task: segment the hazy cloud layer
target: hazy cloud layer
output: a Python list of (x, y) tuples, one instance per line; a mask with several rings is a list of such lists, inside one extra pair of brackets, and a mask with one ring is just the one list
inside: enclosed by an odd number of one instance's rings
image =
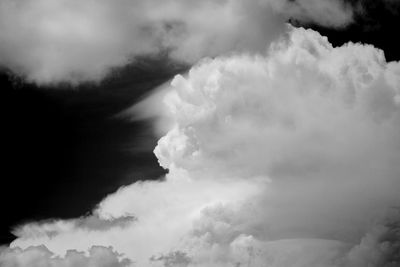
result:
[[(51, 224), (31, 223), (20, 228), (18, 239), (11, 244), (15, 252), (36, 245), (44, 245), (55, 254), (63, 256), (70, 249), (86, 251), (95, 245), (110, 246), (134, 262), (131, 266), (198, 266), (211, 267), (237, 266), (316, 267), (392, 267), (400, 265), (399, 211), (400, 195), (400, 63), (386, 62), (382, 51), (368, 45), (350, 43), (334, 49), (326, 38), (311, 30), (293, 29), (286, 37), (274, 43), (265, 55), (236, 55), (203, 60), (192, 68), (188, 74), (176, 76), (166, 90), (164, 100), (168, 118), (159, 115), (159, 124), (163, 127), (169, 124), (167, 134), (160, 139), (155, 151), (161, 165), (170, 170), (165, 181), (140, 182), (124, 187), (101, 202), (94, 213), (103, 220), (135, 215), (136, 220), (124, 227), (112, 227), (101, 231), (89, 225), (60, 228), (64, 221)], [(161, 109), (149, 111), (160, 97), (156, 97), (146, 112), (157, 114)], [(54, 230), (50, 236), (40, 228)]]
[(63, 82), (75, 84), (88, 81), (98, 82), (114, 68), (126, 65), (134, 60), (135, 56), (154, 54), (168, 50), (172, 59), (185, 62), (192, 63), (205, 56), (215, 56), (231, 51), (241, 52), (246, 51), (263, 51), (272, 40), (285, 30), (284, 21), (291, 17), (301, 21), (310, 22), (335, 27), (341, 27), (351, 22), (353, 13), (351, 8), (340, 1), (318, 0), (283, 1), (279, 0), (258, 0), (254, 1), (234, 0), (208, 0), (204, 1), (184, 0), (101, 0), (97, 1), (85, 0), (0, 0), (0, 65), (31, 82), (41, 85)]

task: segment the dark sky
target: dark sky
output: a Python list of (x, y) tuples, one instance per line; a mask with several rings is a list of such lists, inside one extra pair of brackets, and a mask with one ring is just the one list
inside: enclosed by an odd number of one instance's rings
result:
[(153, 88), (169, 79), (174, 74), (182, 69), (168, 65), (162, 60), (146, 60), (122, 70), (114, 77), (97, 86), (82, 86), (78, 88), (41, 88), (13, 81), (4, 73), (0, 77), (2, 87), (0, 91), (2, 104), (1, 159), (2, 170), (0, 200), (2, 204), (2, 213), (0, 237), (0, 243), (9, 243), (13, 237), (9, 232), (11, 227), (24, 221), (51, 218), (69, 218), (81, 216), (87, 213), (106, 195), (115, 191), (122, 185), (131, 183), (140, 179), (157, 179), (164, 173), (152, 152), (157, 140), (153, 133), (149, 122), (131, 122), (125, 119), (118, 118), (114, 115), (127, 108), (150, 92)]
[[(31, 220), (51, 218), (71, 218), (85, 215), (106, 195), (113, 192), (122, 185), (127, 185), (139, 179), (157, 179), (164, 173), (152, 152), (157, 140), (152, 133), (149, 122), (131, 122), (121, 119), (117, 119), (114, 115), (130, 106), (150, 92), (153, 88), (171, 78), (174, 74), (183, 71), (182, 67), (168, 65), (165, 60), (146, 59), (117, 72), (113, 77), (96, 86), (83, 86), (76, 88), (40, 88), (11, 79), (4, 71), (0, 73), (2, 126), (1, 135), (1, 176), (0, 199), (2, 206), (2, 214), (0, 234), (0, 244), (10, 242), (13, 238), (9, 230), (17, 224)], [(400, 60), (400, 39), (396, 38), (398, 34), (400, 4), (388, 7), (387, 1), (366, 0), (361, 2), (365, 5), (364, 12), (355, 18), (355, 23), (345, 29), (335, 30), (318, 27), (314, 25), (303, 25), (317, 30), (324, 35), (335, 45), (340, 45), (348, 41), (368, 43), (383, 49), (388, 60)]]

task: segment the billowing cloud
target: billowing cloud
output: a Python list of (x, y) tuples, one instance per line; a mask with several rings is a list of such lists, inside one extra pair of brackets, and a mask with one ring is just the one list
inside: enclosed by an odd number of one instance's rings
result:
[[(105, 231), (98, 231), (97, 229), (73, 227), (60, 227), (64, 222), (54, 222), (51, 236), (45, 231), (39, 232), (38, 228), (50, 229), (50, 224), (32, 223), (24, 226), (25, 231), (19, 231), (19, 238), (13, 242), (12, 247), (26, 248), (33, 245), (37, 246), (43, 244), (53, 252), (63, 256), (69, 249), (73, 248), (79, 251), (85, 251), (93, 245), (110, 246), (141, 266), (147, 265), (151, 257), (158, 257), (179, 245), (181, 241), (193, 228), (193, 222), (199, 218), (206, 207), (227, 204), (235, 198), (235, 203), (241, 203), (252, 196), (260, 193), (263, 183), (249, 182), (242, 180), (231, 181), (227, 180), (216, 181), (210, 177), (200, 180), (193, 180), (184, 172), (180, 173), (176, 172), (166, 182), (158, 181), (136, 183), (121, 189), (116, 193), (107, 197), (99, 206), (96, 213), (104, 219), (113, 218), (133, 213), (137, 220), (125, 227), (113, 227)], [(36, 234), (23, 234), (32, 232)]]
[(162, 52), (169, 51), (171, 58), (175, 60), (192, 63), (205, 56), (215, 56), (231, 51), (239, 52), (246, 51), (263, 51), (272, 40), (286, 29), (284, 22), (290, 17), (303, 21), (336, 27), (341, 27), (352, 21), (352, 9), (338, 1), (313, 1), (307, 0), (295, 1), (261, 0), (253, 1), (235, 0), (231, 1), (223, 0), (190, 1), (184, 0), (118, 0), (114, 1), (104, 0), (95, 1), (65, 0), (0, 0), (0, 66), (8, 69), (30, 82), (34, 82), (40, 85), (64, 82), (74, 84), (90, 81), (98, 82), (114, 68), (124, 66), (133, 61), (136, 56), (153, 55)]
[[(400, 245), (398, 208), (400, 204), (400, 62), (386, 62), (382, 51), (371, 46), (351, 43), (335, 48), (325, 38), (312, 30), (292, 29), (288, 35), (273, 43), (266, 54), (225, 56), (202, 60), (186, 74), (176, 76), (163, 92), (164, 98), (156, 97), (132, 110), (136, 111), (151, 103), (145, 110), (146, 114), (168, 113), (157, 117), (161, 126), (169, 125), (168, 131), (159, 141), (155, 151), (161, 165), (169, 170), (165, 180), (138, 182), (122, 188), (102, 201), (94, 212), (98, 220), (107, 221), (134, 216), (134, 220), (121, 227), (99, 227), (85, 219), (82, 223), (58, 221), (51, 223), (31, 223), (19, 228), (18, 237), (6, 251), (10, 261), (32, 246), (45, 245), (53, 254), (68, 257), (67, 250), (88, 251), (94, 246), (112, 247), (132, 261), (132, 266), (252, 266), (325, 267), (398, 266)], [(161, 111), (157, 106), (151, 113), (154, 102), (162, 98), (167, 109)]]

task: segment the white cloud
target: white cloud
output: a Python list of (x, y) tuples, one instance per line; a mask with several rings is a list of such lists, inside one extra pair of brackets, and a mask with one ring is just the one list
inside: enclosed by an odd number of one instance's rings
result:
[(13, 230), (14, 235), (19, 236), (23, 236), (26, 238), (33, 238), (37, 237), (46, 236), (50, 238), (60, 232), (70, 231), (74, 231), (78, 229), (85, 229), (95, 231), (107, 231), (113, 228), (124, 228), (135, 222), (135, 217), (131, 216), (124, 216), (118, 215), (118, 218), (114, 218), (109, 216), (105, 218), (100, 217), (100, 215), (95, 213), (95, 214), (88, 216), (82, 217), (77, 219), (61, 220), (54, 220), (42, 221), (39, 223), (33, 223), (22, 225)]
[(56, 256), (45, 247), (43, 246), (36, 247), (30, 247), (24, 250), (16, 248), (15, 249), (5, 248), (0, 248), (0, 265), (10, 267), (27, 267), (25, 266), (34, 267), (85, 267), (89, 266), (104, 267), (126, 267), (131, 265), (130, 261), (126, 259), (120, 259), (121, 257), (110, 248), (94, 246), (89, 250), (88, 255), (85, 255), (84, 253), (73, 250), (68, 251), (64, 257), (60, 257)]
[[(161, 165), (169, 170), (166, 180), (141, 182), (122, 188), (102, 201), (94, 213), (103, 220), (133, 215), (137, 220), (123, 227), (112, 227), (100, 231), (89, 224), (58, 227), (64, 222), (56, 222), (52, 225), (36, 223), (25, 225), (11, 247), (24, 249), (34, 245), (44, 245), (57, 255), (63, 256), (69, 248), (85, 252), (94, 245), (111, 246), (140, 266), (261, 266), (267, 262), (270, 266), (307, 267), (354, 267), (370, 265), (376, 267), (398, 265), (398, 218), (391, 221), (385, 218), (393, 206), (399, 206), (400, 174), (400, 64), (396, 62), (386, 63), (382, 51), (368, 45), (350, 43), (334, 49), (326, 38), (311, 30), (293, 29), (288, 35), (272, 45), (267, 54), (251, 55), (236, 55), (204, 60), (192, 68), (187, 75), (179, 75), (174, 78), (164, 98), (169, 113), (168, 122), (172, 125), (167, 134), (161, 138), (155, 150)], [(159, 108), (146, 107), (147, 114), (158, 114)], [(52, 229), (51, 237), (45, 229)]]
[(114, 68), (126, 65), (133, 60), (135, 56), (154, 54), (166, 49), (171, 50), (171, 57), (176, 60), (192, 63), (205, 56), (215, 56), (231, 51), (263, 51), (267, 45), (286, 29), (284, 22), (289, 16), (330, 26), (343, 26), (352, 20), (351, 10), (335, 1), (301, 1), (297, 4), (290, 1), (264, 0), (251, 1), (237, 0), (230, 1), (222, 0), (193, 1), (181, 0), (101, 0), (97, 1), (83, 0), (23, 0), (19, 1), (0, 0), (0, 66), (10, 69), (14, 73), (40, 85), (64, 82), (75, 84), (88, 81), (98, 82)]
[[(215, 181), (211, 178), (195, 181), (190, 179), (186, 173), (174, 173), (174, 177), (169, 177), (168, 182), (150, 182), (136, 183), (123, 188), (100, 203), (96, 213), (100, 217), (105, 219), (134, 214), (137, 220), (123, 228), (114, 226), (106, 231), (100, 231), (86, 227), (65, 227), (65, 222), (55, 222), (50, 236), (46, 231), (38, 232), (38, 228), (49, 229), (49, 224), (32, 223), (24, 226), (24, 231), (19, 231), (20, 238), (13, 242), (12, 247), (19, 247), (26, 248), (32, 245), (39, 245), (43, 244), (56, 254), (64, 255), (68, 249), (73, 248), (79, 251), (85, 251), (93, 245), (111, 246), (134, 261), (140, 266), (145, 266), (150, 257), (170, 250), (178, 245), (183, 237), (191, 231), (193, 221), (199, 217), (205, 207), (228, 203), (233, 199), (239, 203), (261, 191), (260, 183), (251, 183), (242, 180), (232, 181)], [(29, 234), (35, 231), (35, 235)]]

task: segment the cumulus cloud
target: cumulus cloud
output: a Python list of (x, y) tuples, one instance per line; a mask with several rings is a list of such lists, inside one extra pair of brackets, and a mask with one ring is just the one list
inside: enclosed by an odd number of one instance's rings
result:
[[(30, 251), (29, 247), (44, 245), (54, 254), (69, 260), (68, 250), (89, 251), (94, 246), (112, 247), (132, 261), (132, 266), (253, 266), (324, 267), (399, 266), (399, 224), (398, 209), (392, 209), (400, 204), (400, 78), (400, 63), (386, 61), (382, 51), (371, 46), (351, 43), (335, 48), (325, 38), (311, 30), (291, 29), (290, 33), (273, 43), (266, 54), (228, 56), (202, 60), (186, 74), (176, 76), (162, 93), (163, 97), (157, 97), (136, 107), (135, 111), (150, 103), (144, 113), (153, 115), (167, 111), (156, 123), (169, 128), (154, 150), (162, 167), (170, 170), (164, 181), (138, 182), (122, 188), (102, 201), (91, 217), (74, 220), (26, 224), (15, 231), (18, 237), (2, 255), (1, 260), (15, 261)], [(19, 264), (26, 266), (42, 257), (43, 248), (34, 248), (34, 256)], [(153, 108), (155, 101), (162, 99), (167, 109)], [(113, 255), (107, 250), (101, 250), (108, 255)]]
[(261, 0), (252, 1), (236, 0), (231, 1), (223, 0), (192, 1), (182, 0), (118, 0), (114, 1), (104, 0), (97, 1), (61, 0), (24, 0), (20, 1), (0, 0), (0, 66), (8, 69), (30, 82), (34, 82), (40, 85), (64, 82), (74, 84), (90, 81), (98, 82), (113, 69), (131, 63), (136, 56), (151, 55), (167, 51), (174, 60), (192, 63), (205, 56), (215, 56), (232, 51), (238, 52), (247, 51), (263, 51), (271, 41), (286, 29), (284, 22), (289, 18), (334, 27), (342, 27), (352, 21), (353, 10), (341, 2), (325, 0), (321, 1), (305, 0), (295, 1)]

